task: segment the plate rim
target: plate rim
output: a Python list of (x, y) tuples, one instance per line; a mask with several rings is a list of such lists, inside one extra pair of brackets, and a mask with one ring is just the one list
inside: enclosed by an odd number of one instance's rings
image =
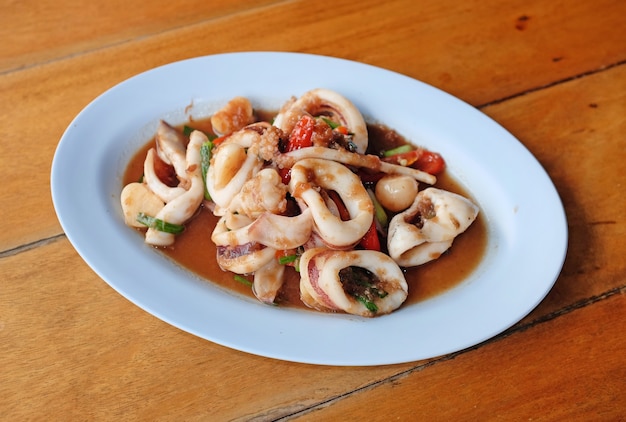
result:
[[(366, 366), (401, 363), (433, 357), (465, 349), (494, 336), (509, 328), (530, 313), (546, 296), (556, 281), (563, 265), (567, 251), (567, 221), (562, 202), (551, 179), (539, 162), (524, 145), (498, 123), (485, 114), (459, 99), (437, 88), (407, 76), (382, 68), (341, 58), (301, 53), (273, 52), (239, 52), (196, 57), (166, 64), (140, 73), (119, 83), (101, 94), (84, 107), (69, 125), (61, 137), (53, 158), (50, 183), (55, 212), (68, 239), (84, 261), (111, 287), (134, 304), (162, 320), (185, 331), (218, 344), (238, 350), (275, 359), (312, 364), (350, 366)], [(540, 290), (532, 292), (532, 302), (527, 298), (526, 309), (500, 324), (496, 330), (458, 343), (456, 347), (439, 350), (437, 354), (429, 356), (415, 352), (403, 352), (392, 356), (361, 357), (357, 359), (322, 353), (318, 355), (304, 351), (305, 356), (251, 344), (241, 344), (220, 332), (216, 335), (209, 335), (197, 327), (178, 321), (168, 313), (147, 304), (146, 298), (139, 298), (122, 283), (111, 279), (111, 269), (104, 268), (90, 253), (74, 222), (68, 220), (67, 197), (62, 182), (67, 182), (68, 176), (63, 166), (74, 136), (86, 119), (93, 124), (91, 113), (124, 90), (146, 79), (159, 79), (163, 74), (193, 65), (220, 62), (236, 63), (270, 59), (291, 62), (302, 62), (362, 70), (379, 76), (383, 80), (391, 80), (390, 85), (411, 85), (417, 91), (430, 93), (437, 103), (452, 104), (452, 108), (464, 110), (473, 117), (481, 115), (480, 121), (489, 122), (492, 129), (499, 132), (509, 144), (512, 140), (516, 154), (535, 164), (533, 171), (545, 188), (543, 194), (552, 205), (551, 216), (558, 225), (557, 231), (562, 234), (556, 241), (558, 249), (551, 261), (551, 270)], [(335, 325), (347, 330), (362, 325), (363, 321), (350, 316), (332, 315), (332, 320), (341, 322), (328, 323), (329, 316), (315, 316), (325, 321), (322, 325), (332, 333)], [(259, 307), (237, 298), (233, 301), (213, 289), (211, 293), (223, 298), (238, 311), (246, 311), (241, 305)], [(366, 322), (374, 329), (384, 327), (387, 315)], [(97, 145), (96, 154), (113, 154), (105, 145)], [(134, 127), (135, 137), (148, 130), (148, 121), (141, 127)], [(432, 305), (446, 299), (447, 292), (427, 302)], [(415, 347), (411, 340), (399, 340), (399, 347)], [(180, 269), (169, 268), (168, 276), (181, 277)], [(197, 282), (196, 277), (187, 272), (187, 281), (192, 285)], [(111, 215), (115, 211), (107, 210), (108, 223), (118, 216)], [(117, 224), (112, 232), (119, 236), (121, 228)], [(118, 162), (124, 158), (108, 157), (109, 162)], [(108, 198), (99, 197), (100, 204), (106, 206)], [(292, 333), (292, 327), (283, 327), (283, 333)], [(145, 253), (130, 254), (132, 259)], [(262, 310), (263, 318), (273, 321), (265, 316), (267, 310)], [(102, 176), (106, 178), (106, 170), (100, 169)], [(88, 209), (87, 204), (78, 204)], [(473, 194), (474, 189), (466, 185)]]

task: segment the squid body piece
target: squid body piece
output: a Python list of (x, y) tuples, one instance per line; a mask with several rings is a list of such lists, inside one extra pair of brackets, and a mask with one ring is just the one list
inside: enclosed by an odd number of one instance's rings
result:
[[(190, 181), (189, 188), (183, 193), (165, 205), (154, 217), (163, 221), (174, 224), (183, 224), (194, 215), (201, 203), (204, 197), (204, 184), (201, 172), (201, 160), (200, 149), (202, 144), (208, 141), (207, 137), (200, 131), (193, 131), (190, 136), (190, 140), (187, 146), (186, 153), (186, 161), (185, 178)], [(157, 246), (166, 246), (170, 245), (174, 242), (175, 238), (174, 234), (159, 231), (153, 228), (149, 228), (146, 233), (145, 241), (149, 244)]]
[(226, 246), (235, 247), (252, 243), (270, 247), (278, 250), (293, 249), (305, 244), (311, 236), (313, 224), (309, 209), (307, 209), (302, 213), (293, 217), (283, 216), (270, 213), (264, 213), (254, 220), (247, 217), (229, 212), (219, 219), (211, 237), (212, 241), (218, 246)]
[(324, 116), (346, 127), (353, 135), (353, 142), (357, 148), (357, 152), (364, 154), (367, 149), (368, 143), (368, 135), (366, 123), (358, 108), (350, 101), (338, 93), (331, 90), (318, 88), (307, 92), (297, 99), (291, 101), (284, 105), (275, 119), (273, 124), (281, 129), (288, 134), (292, 131), (295, 125), (302, 115), (307, 114), (314, 116)]
[(275, 249), (252, 243), (232, 247), (228, 246), (218, 246), (217, 259), (218, 264), (222, 270), (229, 271), (238, 274), (250, 274), (257, 271), (276, 258), (276, 253)]
[[(297, 162), (291, 169), (291, 179), (289, 183), (289, 190), (293, 197), (304, 202), (310, 211), (314, 222), (314, 229), (320, 236), (326, 245), (334, 249), (346, 249), (356, 244), (365, 234), (372, 224), (373, 218), (373, 204), (370, 197), (357, 176), (342, 164), (327, 160), (319, 159), (305, 159)], [(349, 213), (350, 219), (345, 221), (331, 212), (319, 191), (319, 188), (336, 191)]]
[(364, 250), (338, 251), (325, 248), (314, 248), (306, 251), (300, 258), (300, 271), (301, 275), (300, 288), (301, 298), (306, 305), (319, 310), (342, 311), (351, 314), (370, 317), (389, 313), (400, 307), (407, 297), (408, 287), (402, 270), (390, 257), (378, 251)]
[(259, 301), (268, 304), (273, 304), (278, 293), (284, 282), (284, 276), (285, 266), (281, 264), (275, 259), (270, 261), (265, 265), (254, 272), (254, 278), (252, 290)]
[(120, 198), (126, 224), (131, 227), (146, 227), (137, 221), (138, 214), (143, 213), (147, 215), (155, 215), (164, 207), (165, 203), (146, 186), (146, 184), (136, 182), (126, 185), (123, 189)]
[(389, 224), (387, 244), (390, 256), (401, 266), (406, 267), (420, 265), (429, 261), (436, 259), (452, 245), (454, 238), (465, 231), (477, 217), (479, 210), (477, 206), (465, 197), (457, 194), (436, 188), (428, 188), (418, 193), (411, 207), (393, 217)]

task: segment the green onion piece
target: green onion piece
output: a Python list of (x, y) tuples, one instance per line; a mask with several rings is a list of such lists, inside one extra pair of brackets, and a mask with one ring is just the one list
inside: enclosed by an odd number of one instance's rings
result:
[(149, 216), (144, 213), (140, 212), (137, 216), (136, 220), (140, 223), (148, 227), (159, 231), (173, 234), (177, 234), (182, 233), (186, 228), (182, 225), (169, 223), (157, 218)]
[(237, 274), (235, 275), (234, 276), (234, 280), (243, 284), (247, 286), (252, 286), (252, 284), (249, 280), (242, 276)]
[(195, 129), (193, 127), (186, 125), (184, 125), (183, 128), (183, 135), (188, 137)]
[(383, 157), (388, 157), (412, 151), (413, 150), (413, 146), (406, 144), (389, 150), (383, 151)]
[(299, 265), (300, 261), (300, 254), (294, 254), (286, 256), (282, 256), (278, 258), (278, 263), (281, 265), (285, 265), (291, 263), (293, 263), (294, 270), (299, 273), (300, 271)]
[(335, 129), (342, 125), (333, 121), (327, 118), (323, 117), (322, 116), (322, 120), (328, 124), (331, 128), (331, 129)]
[(294, 262), (298, 257), (297, 253), (292, 255), (278, 257), (280, 258), (278, 260), (279, 264), (283, 265)]
[(388, 224), (388, 217), (386, 212), (384, 208), (377, 199), (374, 192), (370, 189), (367, 189), (367, 192), (373, 202), (374, 208), (375, 217), (382, 229), (386, 228)]
[(201, 171), (203, 180), (204, 188), (204, 198), (207, 200), (211, 200), (211, 197), (208, 191), (207, 186), (206, 179), (211, 157), (211, 152), (213, 147), (213, 143), (211, 141), (207, 141), (201, 145), (200, 151), (201, 157)]
[(356, 296), (355, 298), (367, 308), (370, 312), (375, 313), (379, 310), (378, 309), (377, 305), (373, 302), (361, 296)]

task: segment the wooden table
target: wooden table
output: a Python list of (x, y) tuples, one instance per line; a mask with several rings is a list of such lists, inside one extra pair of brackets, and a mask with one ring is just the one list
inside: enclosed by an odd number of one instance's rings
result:
[[(4, 1), (0, 15), (0, 162), (4, 177), (0, 197), (0, 380), (0, 420), (11, 420), (626, 420), (626, 184), (626, 1), (612, 0), (547, 2), (538, 0), (340, 1), (327, 2), (266, 0), (147, 2), (132, 0), (103, 2), (27, 0), (20, 2)], [(470, 103), (510, 130), (538, 159), (553, 180), (566, 208), (569, 230), (569, 249), (563, 270), (550, 294), (533, 312), (505, 333), (468, 350), (424, 361), (380, 367), (329, 367), (283, 362), (231, 350), (180, 331), (137, 308), (115, 292), (80, 259), (60, 228), (50, 197), (50, 164), (61, 134), (76, 114), (101, 92), (139, 72), (180, 59), (225, 52), (256, 50), (296, 51), (341, 57), (390, 69), (429, 83)]]

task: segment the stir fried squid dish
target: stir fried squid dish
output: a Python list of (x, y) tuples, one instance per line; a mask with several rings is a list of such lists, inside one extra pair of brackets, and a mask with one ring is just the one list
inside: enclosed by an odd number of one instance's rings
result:
[(219, 218), (210, 238), (216, 245), (218, 265), (225, 271), (253, 277), (252, 291), (260, 301), (273, 305), (285, 279), (285, 271), (298, 271), (300, 298), (305, 305), (316, 310), (342, 312), (368, 317), (390, 313), (400, 307), (409, 293), (403, 269), (434, 260), (451, 247), (455, 238), (466, 230), (477, 217), (479, 207), (465, 197), (433, 186), (446, 165), (439, 154), (408, 144), (375, 153), (368, 152), (368, 130), (362, 114), (349, 100), (334, 91), (316, 88), (285, 103), (271, 122), (257, 121), (250, 100), (237, 96), (210, 117), (212, 133), (195, 130), (180, 130), (160, 121), (154, 145), (146, 154), (141, 181), (128, 184), (122, 189), (121, 200), (126, 225), (145, 228), (145, 242), (156, 247), (170, 246), (202, 206)]

